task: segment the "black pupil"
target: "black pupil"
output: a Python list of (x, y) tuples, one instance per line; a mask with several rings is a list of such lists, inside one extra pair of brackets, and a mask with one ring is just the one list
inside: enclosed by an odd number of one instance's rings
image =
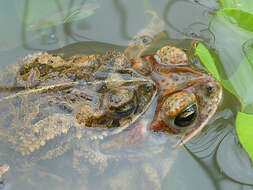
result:
[(196, 118), (197, 114), (197, 108), (196, 104), (192, 104), (178, 114), (175, 119), (174, 122), (176, 126), (180, 127), (184, 127), (188, 126), (192, 124)]

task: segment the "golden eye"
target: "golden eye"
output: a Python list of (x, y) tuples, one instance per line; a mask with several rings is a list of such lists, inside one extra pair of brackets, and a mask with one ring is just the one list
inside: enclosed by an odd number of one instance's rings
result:
[(136, 109), (137, 108), (136, 95), (134, 89), (118, 88), (120, 89), (114, 89), (108, 92), (108, 93), (105, 98), (106, 107), (106, 111), (109, 117), (116, 118), (126, 117), (130, 116)]
[(177, 93), (170, 95), (164, 102), (162, 108), (162, 117), (167, 126), (175, 129), (176, 130), (183, 130), (187, 127), (191, 127), (195, 122), (198, 115), (198, 107), (196, 98), (194, 94), (189, 92), (177, 92)]
[(174, 125), (177, 127), (187, 127), (193, 124), (196, 119), (197, 115), (197, 107), (196, 103), (194, 103), (189, 105), (184, 109), (175, 117), (174, 121)]

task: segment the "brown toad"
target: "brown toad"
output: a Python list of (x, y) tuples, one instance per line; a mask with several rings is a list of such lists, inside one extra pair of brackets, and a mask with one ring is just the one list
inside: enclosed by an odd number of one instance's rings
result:
[[(127, 189), (131, 186), (122, 181), (115, 180), (125, 175), (127, 181), (132, 180), (130, 176), (138, 176), (138, 172), (143, 173), (144, 182), (139, 184), (137, 188), (160, 189), (160, 181), (167, 173), (175, 152), (172, 151), (171, 146), (184, 144), (201, 130), (215, 113), (221, 100), (222, 90), (221, 86), (210, 74), (194, 69), (189, 63), (184, 51), (173, 46), (165, 45), (152, 54), (147, 54), (155, 39), (159, 38), (160, 34), (155, 36), (153, 31), (154, 23), (161, 24), (153, 21), (146, 31), (140, 33), (123, 52), (117, 49), (106, 53), (78, 54), (64, 57), (54, 53), (39, 53), (27, 56), (18, 70), (15, 79), (14, 87), (3, 87), (1, 91), (5, 92), (0, 99), (0, 126), (1, 141), (8, 143), (20, 160), (38, 167), (38, 162), (44, 160), (58, 164), (64, 163), (67, 168), (72, 167), (82, 175), (74, 179), (89, 186), (91, 185), (87, 178), (96, 174), (100, 185), (108, 185), (111, 190), (119, 187)], [(5, 161), (18, 168), (25, 163), (20, 163), (14, 158), (13, 162), (9, 158)], [(74, 156), (70, 157), (71, 163), (54, 161), (63, 157), (66, 161), (70, 154)], [(100, 175), (109, 172), (106, 178)], [(54, 173), (53, 169), (49, 172)]]

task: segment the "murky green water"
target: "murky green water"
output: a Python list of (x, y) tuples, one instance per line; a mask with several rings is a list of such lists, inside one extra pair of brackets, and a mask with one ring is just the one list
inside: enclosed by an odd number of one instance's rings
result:
[[(33, 156), (24, 156), (10, 148), (9, 144), (3, 141), (5, 134), (0, 134), (0, 166), (7, 163), (11, 168), (2, 176), (0, 188), (5, 190), (52, 189), (123, 189), (171, 189), (194, 190), (198, 189), (243, 190), (253, 189), (253, 176), (252, 167), (248, 158), (238, 143), (234, 127), (234, 117), (239, 105), (236, 99), (225, 91), (222, 105), (216, 115), (205, 130), (184, 147), (174, 150), (167, 146), (164, 139), (169, 137), (156, 138), (141, 145), (124, 148), (109, 153), (116, 158), (103, 156), (108, 153), (103, 151), (104, 155), (93, 154), (93, 150), (97, 150), (99, 143), (83, 141), (87, 155), (86, 160), (78, 159), (79, 172), (73, 169), (73, 165), (78, 164), (73, 155), (76, 150), (67, 151), (62, 157), (53, 156), (49, 159), (35, 160), (44, 152), (34, 152)], [(219, 7), (215, 0), (162, 0), (158, 1), (144, 0), (140, 1), (112, 0), (103, 1), (97, 0), (92, 1), (70, 0), (51, 0), (49, 4), (38, 0), (34, 1), (24, 0), (10, 1), (0, 2), (0, 69), (8, 72), (4, 68), (15, 63), (21, 58), (30, 53), (59, 49), (70, 44), (66, 50), (69, 54), (93, 51), (102, 52), (109, 47), (118, 48), (123, 48), (128, 45), (133, 36), (149, 24), (151, 17), (150, 10), (162, 19), (165, 24), (163, 29), (169, 36), (165, 43), (189, 42), (191, 40), (201, 41), (211, 46), (216, 38), (208, 31), (208, 19), (211, 12)], [(60, 137), (55, 140), (56, 144), (65, 138)], [(0, 113), (5, 112), (5, 107), (0, 107)], [(113, 137), (109, 137), (106, 141), (113, 141)], [(89, 43), (89, 49), (82, 48)], [(124, 137), (126, 131), (119, 136)], [(164, 43), (159, 41), (158, 46)], [(5, 124), (0, 123), (0, 128)]]

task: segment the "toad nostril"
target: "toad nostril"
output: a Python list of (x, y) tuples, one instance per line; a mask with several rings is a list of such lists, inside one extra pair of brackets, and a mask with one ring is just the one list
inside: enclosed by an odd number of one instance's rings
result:
[(218, 88), (219, 87), (215, 84), (211, 83), (212, 84), (209, 83), (206, 87), (206, 91), (207, 95), (210, 95), (216, 92)]
[(212, 86), (208, 86), (207, 89), (208, 94), (210, 94), (215, 90)]

